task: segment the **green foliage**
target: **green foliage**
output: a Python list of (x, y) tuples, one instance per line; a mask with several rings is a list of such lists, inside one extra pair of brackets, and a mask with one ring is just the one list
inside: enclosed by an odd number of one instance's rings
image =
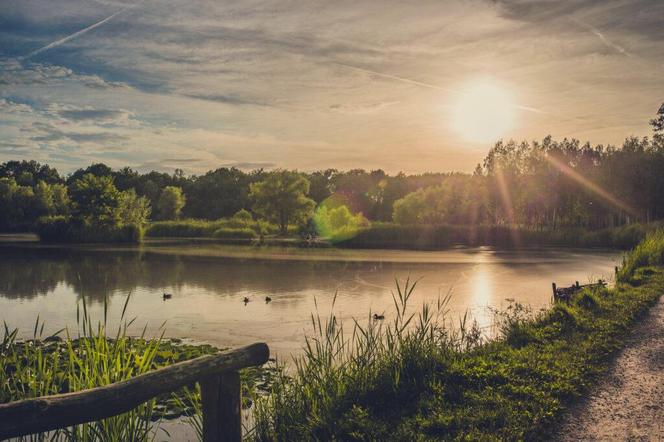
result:
[(284, 371), (274, 384), (272, 395), (260, 398), (256, 405), (256, 438), (262, 440), (538, 440), (549, 435), (564, 410), (587, 389), (607, 365), (607, 359), (620, 345), (626, 330), (660, 295), (664, 287), (664, 275), (660, 269), (648, 272), (641, 287), (622, 286), (594, 291), (583, 290), (570, 304), (556, 304), (551, 310), (534, 314), (523, 305), (513, 304), (496, 316), (496, 326), (504, 338), (485, 342), (475, 327), (461, 323), (456, 334), (444, 326), (445, 301), (413, 315), (405, 308), (414, 286), (397, 287), (394, 311), (386, 313), (385, 324), (369, 320), (366, 326), (355, 322), (349, 333), (333, 314), (325, 321), (313, 316), (314, 336), (307, 339), (303, 355), (295, 360), (295, 367)]
[(248, 239), (252, 239), (257, 237), (258, 235), (254, 229), (248, 227), (240, 228), (225, 227), (221, 227), (213, 233), (213, 237), (218, 238), (225, 238)]
[(245, 209), (241, 209), (233, 215), (232, 220), (236, 221), (240, 223), (245, 223), (246, 225), (250, 224), (253, 220), (253, 217), (249, 211)]
[[(105, 320), (94, 327), (88, 315), (84, 297), (82, 303), (82, 314), (79, 318), (77, 337), (72, 339), (69, 330), (62, 330), (55, 335), (65, 331), (66, 336), (64, 340), (54, 335), (40, 340), (44, 325), (38, 318), (35, 324), (33, 340), (25, 342), (16, 341), (18, 330), (10, 331), (6, 324), (3, 338), (0, 344), (0, 402), (82, 390), (118, 382), (146, 372), (155, 367), (155, 357), (160, 347), (161, 338), (148, 340), (130, 338), (127, 334), (128, 321), (124, 321), (124, 310), (117, 331), (108, 334)], [(155, 400), (151, 400), (126, 413), (96, 422), (79, 425), (57, 431), (53, 440), (91, 441), (98, 440), (116, 440), (139, 441), (150, 440), (153, 432), (152, 423)], [(34, 435), (32, 440), (47, 440), (46, 435)]]
[(646, 237), (647, 232), (660, 228), (661, 223), (654, 223), (647, 225), (635, 224), (609, 229), (591, 231), (581, 228), (571, 228), (552, 230), (542, 230), (511, 226), (479, 225), (400, 225), (389, 223), (371, 223), (370, 227), (359, 230), (356, 235), (341, 242), (342, 247), (374, 248), (433, 249), (444, 248), (459, 244), (474, 246), (488, 245), (502, 247), (517, 247), (540, 245), (586, 247), (603, 247), (625, 249), (633, 247)]
[(313, 219), (318, 235), (333, 242), (339, 242), (354, 237), (360, 230), (369, 226), (369, 221), (360, 213), (353, 215), (346, 205), (339, 205), (335, 207), (329, 207), (322, 203), (316, 210)]
[(118, 214), (121, 223), (125, 225), (133, 225), (141, 227), (141, 228), (146, 225), (149, 219), (151, 211), (149, 200), (144, 197), (138, 197), (134, 189), (131, 189), (127, 191), (121, 192), (119, 197)]
[(487, 222), (488, 218), (486, 190), (486, 182), (483, 177), (455, 174), (449, 176), (440, 185), (418, 190), (395, 202), (394, 204), (393, 219), (395, 223), (404, 225), (419, 224), (431, 225), (442, 224), (462, 224), (469, 223), (475, 225)]
[(617, 275), (618, 279), (622, 281), (629, 281), (635, 277), (638, 269), (649, 266), (664, 266), (664, 228), (649, 233), (643, 241), (636, 246), (636, 248), (624, 257), (624, 262)]
[(159, 218), (163, 220), (174, 220), (179, 219), (183, 207), (185, 206), (186, 200), (181, 188), (173, 186), (167, 186), (162, 191), (157, 205)]
[(297, 224), (305, 222), (311, 215), (316, 203), (307, 197), (309, 190), (309, 181), (300, 173), (284, 170), (278, 170), (271, 173), (262, 181), (250, 185), (250, 197), (253, 202), (253, 210), (258, 214), (279, 225), (281, 234), (285, 235), (289, 224)]
[(114, 185), (112, 177), (108, 176), (98, 176), (88, 173), (72, 183), (70, 190), (70, 195), (73, 206), (72, 209), (72, 215), (73, 219), (81, 223), (92, 225), (115, 225), (120, 222), (118, 209), (120, 202), (120, 193)]
[(162, 221), (151, 223), (146, 232), (147, 237), (178, 237), (185, 238), (208, 237), (213, 237), (216, 231), (220, 229), (250, 229), (259, 234), (273, 234), (278, 232), (278, 227), (274, 225), (261, 220), (255, 221), (248, 221), (241, 219), (232, 218), (230, 219), (222, 219), (215, 221), (188, 219), (176, 221)]
[[(0, 178), (0, 230), (24, 230), (33, 227), (38, 218), (43, 216), (66, 215), (69, 210), (69, 200), (66, 187), (61, 184), (51, 184), (40, 180), (32, 187), (28, 185), (19, 185), (13, 177), (9, 178)], [(33, 180), (25, 180), (24, 182), (30, 182)]]
[(144, 230), (141, 225), (133, 224), (101, 225), (90, 225), (73, 222), (68, 218), (63, 216), (55, 216), (51, 217), (44, 217), (39, 220), (35, 229), (41, 241), (49, 243), (138, 243), (143, 239)]

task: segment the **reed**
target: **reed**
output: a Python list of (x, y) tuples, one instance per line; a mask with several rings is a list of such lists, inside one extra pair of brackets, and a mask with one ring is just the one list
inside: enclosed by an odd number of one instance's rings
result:
[[(161, 337), (153, 339), (144, 339), (145, 329), (139, 338), (130, 338), (127, 333), (128, 328), (135, 321), (126, 319), (125, 315), (130, 296), (127, 296), (117, 331), (109, 334), (107, 330), (108, 303), (104, 302), (104, 320), (95, 325), (89, 315), (85, 298), (77, 306), (77, 329), (74, 337), (67, 328), (49, 336), (43, 337), (44, 322), (37, 318), (31, 340), (21, 341), (17, 339), (18, 329), (11, 330), (4, 323), (4, 334), (0, 347), (0, 401), (4, 402), (26, 398), (83, 390), (124, 380), (146, 372), (153, 368), (156, 354), (160, 347)], [(106, 440), (139, 441), (151, 440), (155, 437), (154, 414), (156, 401), (152, 400), (124, 414), (99, 421), (62, 429), (52, 433), (32, 435), (21, 439), (30, 441), (53, 440), (87, 441)]]

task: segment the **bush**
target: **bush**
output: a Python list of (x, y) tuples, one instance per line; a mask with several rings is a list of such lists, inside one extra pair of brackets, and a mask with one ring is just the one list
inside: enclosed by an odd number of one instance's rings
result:
[(222, 227), (217, 230), (213, 233), (213, 237), (218, 238), (224, 238), (247, 239), (252, 239), (258, 236), (254, 230), (250, 228), (236, 228)]
[(90, 225), (73, 222), (61, 216), (49, 217), (40, 219), (37, 225), (37, 233), (41, 241), (49, 243), (139, 243), (143, 237), (143, 230), (141, 226), (134, 224), (127, 224), (118, 226), (98, 225)]
[(149, 237), (211, 237), (216, 230), (223, 226), (221, 221), (213, 221), (190, 219), (177, 221), (163, 221), (151, 223), (145, 234)]
[(262, 220), (254, 221), (250, 221), (243, 217), (235, 217), (228, 219), (221, 219), (213, 221), (208, 220), (190, 219), (175, 221), (163, 221), (151, 223), (145, 234), (149, 237), (174, 237), (185, 238), (208, 237), (215, 237), (215, 233), (220, 229), (248, 229), (258, 233), (260, 232), (265, 235), (270, 234), (275, 234), (279, 231), (277, 226)]

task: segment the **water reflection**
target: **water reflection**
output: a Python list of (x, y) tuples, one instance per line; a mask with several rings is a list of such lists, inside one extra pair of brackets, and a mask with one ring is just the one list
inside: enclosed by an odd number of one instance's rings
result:
[[(484, 249), (426, 252), (371, 251), (340, 252), (266, 251), (249, 256), (242, 250), (194, 246), (107, 250), (0, 245), (0, 319), (30, 332), (38, 313), (52, 330), (75, 325), (76, 302), (84, 296), (93, 315), (100, 318), (104, 297), (108, 296), (112, 316), (118, 316), (127, 293), (132, 292), (131, 310), (141, 328), (147, 321), (148, 331), (156, 332), (163, 321), (167, 320), (167, 335), (205, 341), (222, 346), (240, 345), (259, 340), (267, 341), (278, 352), (291, 352), (301, 346), (303, 333), (307, 332), (315, 297), (322, 314), (328, 315), (334, 293), (338, 293), (335, 311), (341, 318), (368, 318), (369, 311), (389, 313), (392, 307), (391, 292), (395, 277), (419, 279), (411, 304), (418, 309), (423, 302), (431, 302), (451, 291), (453, 295), (448, 307), (454, 316), (469, 311), (482, 327), (492, 321), (487, 306), (500, 307), (508, 297), (538, 308), (549, 303), (551, 281), (568, 282), (610, 275), (617, 254), (611, 253), (558, 251), (500, 252)], [(164, 302), (161, 292), (173, 293), (173, 298)], [(263, 301), (268, 294), (273, 299), (268, 305)], [(246, 295), (252, 301), (246, 305), (241, 301)]]

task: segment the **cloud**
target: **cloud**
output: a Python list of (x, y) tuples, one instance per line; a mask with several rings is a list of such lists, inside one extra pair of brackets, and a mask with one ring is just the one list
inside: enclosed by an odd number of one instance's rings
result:
[(269, 106), (268, 104), (259, 100), (248, 98), (243, 97), (235, 95), (212, 94), (196, 93), (192, 93), (188, 94), (182, 94), (185, 96), (191, 98), (214, 102), (231, 105), (244, 105), (265, 106)]
[(34, 109), (29, 105), (24, 103), (20, 103), (12, 100), (4, 98), (0, 98), (0, 113), (5, 113), (15, 115), (19, 115), (21, 114), (26, 115), (30, 115), (34, 113)]
[(73, 123), (90, 124), (106, 127), (138, 127), (142, 124), (137, 118), (134, 112), (122, 109), (100, 109), (89, 106), (85, 107), (80, 107), (69, 105), (51, 104), (46, 109), (45, 113), (50, 116), (65, 120)]
[(370, 114), (381, 111), (389, 107), (396, 105), (400, 103), (400, 101), (389, 101), (385, 102), (368, 103), (354, 104), (334, 104), (329, 106), (329, 109), (334, 112), (344, 114)]
[(53, 85), (68, 81), (75, 82), (93, 89), (111, 89), (115, 88), (126, 87), (126, 84), (105, 80), (96, 75), (80, 74), (66, 67), (51, 64), (33, 63), (23, 63), (13, 60), (0, 60), (0, 85), (10, 86)]
[(46, 143), (62, 141), (71, 141), (79, 143), (92, 143), (96, 144), (117, 143), (122, 143), (129, 139), (128, 136), (110, 132), (92, 132), (70, 131), (63, 130), (50, 123), (39, 122), (35, 122), (30, 126), (21, 130), (28, 134), (30, 140), (40, 143)]
[(239, 169), (245, 170), (266, 169), (270, 169), (276, 167), (276, 164), (272, 162), (236, 162), (234, 163), (225, 164), (224, 167), (233, 167)]

